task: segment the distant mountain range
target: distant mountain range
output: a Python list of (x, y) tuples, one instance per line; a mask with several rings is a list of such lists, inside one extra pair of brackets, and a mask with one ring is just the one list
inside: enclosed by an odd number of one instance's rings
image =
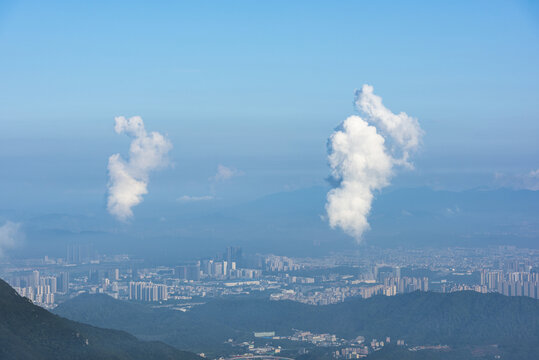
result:
[[(246, 252), (268, 252), (301, 256), (322, 255), (332, 251), (341, 251), (357, 248), (355, 241), (338, 230), (331, 230), (325, 219), (325, 198), (328, 187), (315, 187), (269, 195), (252, 202), (226, 207), (209, 202), (202, 204), (181, 204), (174, 201), (151, 211), (144, 207), (135, 212), (136, 220), (128, 225), (115, 222), (104, 210), (100, 215), (45, 214), (37, 216), (10, 215), (3, 210), (1, 217), (15, 221), (22, 221), (26, 234), (26, 246), (20, 248), (21, 254), (36, 256), (65, 256), (65, 246), (69, 241), (92, 242), (101, 253), (123, 253), (128, 249), (132, 254), (142, 256), (149, 260), (170, 262), (211, 255), (230, 245), (242, 246)], [(511, 245), (537, 248), (539, 244), (539, 191), (499, 189), (493, 190), (478, 189), (459, 192), (433, 190), (428, 188), (406, 189), (389, 189), (376, 196), (369, 219), (371, 228), (365, 235), (363, 245), (385, 247), (462, 246)], [(143, 207), (157, 206), (144, 203)], [(168, 249), (163, 255), (162, 247)]]
[(0, 359), (35, 360), (52, 359), (56, 360), (69, 359), (112, 359), (119, 360), (123, 359), (188, 360), (201, 359), (197, 354), (178, 350), (173, 347), (160, 342), (144, 342), (123, 331), (103, 329), (69, 320), (53, 314), (42, 308), (34, 305), (27, 299), (20, 296), (4, 281), (0, 280)]
[(291, 334), (292, 329), (309, 330), (318, 333), (331, 333), (343, 338), (352, 339), (359, 335), (369, 338), (384, 339), (389, 336), (394, 340), (401, 339), (412, 345), (448, 344), (460, 356), (480, 347), (495, 345), (496, 354), (503, 355), (503, 359), (536, 359), (535, 355), (539, 350), (539, 300), (522, 297), (507, 297), (497, 294), (481, 294), (473, 292), (460, 292), (447, 294), (428, 292), (417, 292), (390, 297), (379, 296), (367, 299), (354, 299), (338, 304), (323, 306), (312, 306), (295, 302), (245, 298), (225, 300), (214, 300), (196, 307), (185, 313), (165, 308), (151, 308), (142, 304), (119, 301), (104, 295), (81, 295), (58, 306), (54, 311), (65, 317), (99, 326), (125, 330), (145, 339), (157, 339), (180, 348), (196, 351), (216, 352), (227, 350), (222, 344), (228, 339), (243, 340), (252, 339), (252, 331), (275, 331), (280, 335)]

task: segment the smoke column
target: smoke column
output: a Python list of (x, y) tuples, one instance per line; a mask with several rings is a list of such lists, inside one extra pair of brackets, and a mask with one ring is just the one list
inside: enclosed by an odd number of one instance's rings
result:
[(381, 97), (373, 94), (373, 86), (363, 85), (361, 90), (356, 91), (355, 104), (360, 116), (355, 115), (347, 118), (335, 131), (330, 137), (328, 143), (328, 158), (332, 177), (338, 185), (327, 193), (326, 210), (331, 228), (338, 227), (360, 242), (363, 233), (369, 228), (368, 217), (375, 192), (389, 185), (395, 166), (413, 167), (409, 161), (409, 156), (419, 145), (423, 132), (417, 120), (404, 113), (394, 114), (383, 105)]
[(133, 216), (132, 208), (142, 201), (142, 196), (148, 193), (149, 173), (153, 170), (165, 167), (168, 163), (166, 155), (172, 148), (171, 142), (158, 132), (146, 133), (142, 118), (137, 116), (127, 119), (121, 116), (115, 118), (115, 131), (119, 134), (125, 133), (133, 139), (130, 146), (128, 159), (126, 162), (118, 153), (109, 157), (108, 168), (109, 173), (108, 196), (107, 208), (110, 214), (122, 221), (126, 221)]

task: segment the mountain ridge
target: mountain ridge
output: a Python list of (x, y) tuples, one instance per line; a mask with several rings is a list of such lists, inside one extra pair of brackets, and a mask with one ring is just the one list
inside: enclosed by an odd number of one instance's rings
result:
[[(507, 297), (496, 293), (484, 294), (466, 291), (446, 294), (430, 292), (418, 292), (388, 297), (378, 296), (367, 299), (353, 299), (334, 305), (314, 306), (288, 301), (272, 301), (265, 299), (236, 298), (211, 300), (184, 313), (167, 309), (152, 309), (140, 303), (131, 303), (124, 307), (124, 302), (101, 296), (88, 295), (70, 300), (57, 307), (56, 312), (64, 316), (98, 325), (126, 330), (143, 338), (154, 337), (175, 346), (195, 351), (199, 349), (222, 350), (221, 344), (229, 338), (243, 341), (252, 337), (252, 331), (275, 331), (280, 335), (292, 334), (292, 328), (322, 333), (332, 333), (343, 338), (352, 339), (359, 335), (369, 338), (383, 339), (388, 336), (394, 339), (402, 339), (411, 345), (446, 344), (453, 346), (490, 345), (494, 343), (504, 346), (520, 343), (534, 350), (539, 350), (539, 300), (521, 297)], [(107, 309), (101, 315), (99, 309)], [(182, 337), (188, 330), (190, 335)], [(197, 338), (195, 342), (190, 342), (192, 338)]]
[(25, 360), (44, 359), (118, 359), (149, 359), (190, 360), (201, 359), (197, 354), (178, 350), (161, 342), (143, 342), (132, 335), (120, 330), (103, 329), (63, 318), (33, 304), (27, 299), (20, 296), (4, 281), (0, 279), (0, 358)]

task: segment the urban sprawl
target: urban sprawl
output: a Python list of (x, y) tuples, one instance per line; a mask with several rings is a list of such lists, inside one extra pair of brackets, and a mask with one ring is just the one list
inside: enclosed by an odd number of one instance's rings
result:
[[(125, 255), (98, 255), (90, 244), (68, 244), (66, 258), (19, 259), (3, 260), (2, 275), (20, 294), (40, 306), (51, 309), (66, 300), (82, 293), (103, 293), (117, 299), (157, 304), (185, 312), (211, 298), (243, 295), (264, 294), (273, 301), (289, 300), (320, 306), (342, 302), (351, 297), (367, 298), (378, 295), (390, 296), (417, 291), (455, 292), (469, 290), (483, 293), (495, 292), (508, 296), (525, 296), (539, 299), (539, 250), (511, 247), (423, 249), (419, 250), (366, 248), (353, 253), (336, 253), (323, 258), (296, 258), (267, 254), (244, 254), (240, 247), (228, 247), (222, 254), (172, 266), (147, 266), (144, 260)], [(367, 344), (360, 333), (356, 339), (340, 339), (331, 334), (314, 334), (306, 330), (296, 330), (295, 335), (283, 337), (272, 332), (253, 332), (253, 338), (287, 339), (291, 341), (306, 342), (316, 346), (330, 346), (338, 348), (334, 353), (335, 358), (354, 358), (363, 357), (391, 342), (390, 337), (382, 340), (373, 339)], [(280, 349), (271, 345), (255, 346), (255, 341), (239, 343), (230, 338), (230, 345), (240, 347), (246, 354), (278, 356)], [(395, 338), (394, 344), (405, 346), (404, 341)]]

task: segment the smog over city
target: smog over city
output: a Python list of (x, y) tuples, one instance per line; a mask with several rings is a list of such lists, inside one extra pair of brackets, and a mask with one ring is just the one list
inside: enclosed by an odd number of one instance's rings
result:
[(539, 351), (539, 4), (533, 1), (328, 1), (88, 2), (0, 0), (0, 359), (121, 359), (414, 360), (535, 360)]

